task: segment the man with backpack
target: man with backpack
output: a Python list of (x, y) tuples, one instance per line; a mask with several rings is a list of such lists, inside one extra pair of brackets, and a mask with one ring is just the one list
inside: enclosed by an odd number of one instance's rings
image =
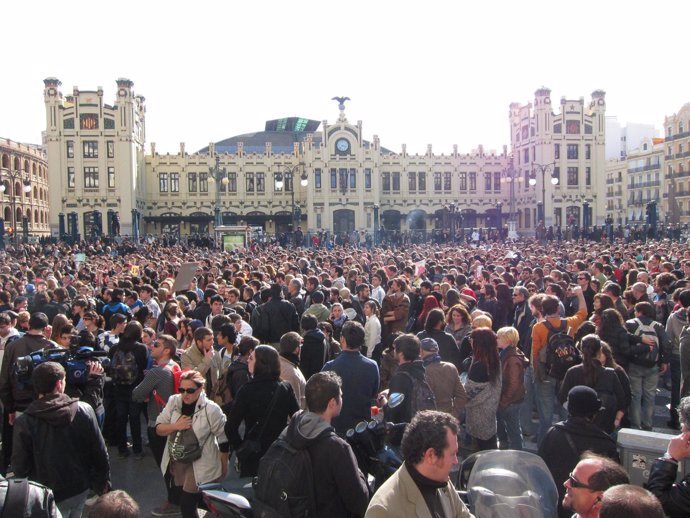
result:
[(659, 377), (666, 372), (671, 354), (671, 344), (664, 327), (661, 323), (655, 321), (656, 311), (651, 302), (638, 302), (634, 307), (635, 318), (628, 320), (625, 325), (629, 332), (639, 337), (651, 339), (653, 343), (643, 353), (630, 358), (630, 363), (627, 371), (630, 381), (632, 397), (629, 414), (632, 428), (647, 430), (652, 430), (652, 423), (655, 401), (655, 395)]
[(338, 416), (342, 408), (341, 378), (331, 370), (312, 375), (306, 386), (306, 398), (307, 410), (296, 414), (289, 424), (261, 459), (254, 489), (259, 512), (262, 505), (272, 507), (280, 516), (289, 517), (314, 516), (336, 518), (344, 518), (364, 515), (369, 498), (369, 492), (365, 477), (358, 468), (357, 461), (348, 443), (336, 435), (331, 423), (332, 418)]
[[(576, 351), (574, 337), (576, 330), (587, 317), (587, 307), (581, 286), (571, 286), (570, 291), (578, 299), (578, 310), (575, 315), (565, 318), (560, 318), (559, 305), (559, 299), (552, 295), (545, 295), (542, 304), (542, 311), (545, 316), (544, 320), (535, 324), (532, 329), (532, 345), (531, 360), (534, 370), (534, 388), (536, 404), (539, 417), (539, 426), (537, 434), (537, 441), (539, 445), (552, 423), (554, 402), (557, 382), (562, 379), (568, 367), (577, 363), (572, 356)], [(573, 354), (555, 354), (558, 348), (562, 353), (566, 351)]]
[[(179, 345), (176, 339), (169, 335), (160, 335), (153, 345), (151, 355), (155, 365), (147, 371), (142, 381), (134, 389), (132, 393), (132, 399), (137, 402), (147, 402), (148, 428), (148, 435), (149, 443), (156, 465), (160, 466), (167, 440), (167, 438), (155, 434), (155, 427), (156, 419), (167, 402), (168, 398), (176, 392), (175, 387), (176, 372), (182, 373), (180, 367), (172, 359)], [(180, 486), (175, 486), (171, 472), (167, 472), (164, 477), (167, 494), (167, 502), (150, 512), (154, 516), (168, 516), (180, 514), (179, 502), (180, 494)], [(179, 376), (177, 376), (177, 388), (179, 388)]]
[(385, 412), (385, 420), (396, 423), (409, 423), (419, 410), (436, 410), (436, 401), (435, 396), (427, 380), (424, 363), (420, 357), (421, 347), (420, 339), (413, 334), (405, 334), (396, 338), (393, 343), (399, 365), (392, 377), (389, 384), (389, 393), (401, 393), (406, 397), (401, 404), (394, 408), (387, 408)]
[(127, 423), (129, 423), (132, 439), (132, 444), (135, 458), (140, 459), (144, 456), (142, 442), (140, 422), (141, 404), (132, 399), (133, 389), (143, 380), (148, 361), (146, 346), (141, 343), (142, 327), (138, 321), (132, 321), (127, 324), (118, 343), (108, 353), (111, 361), (110, 366), (110, 374), (116, 411), (115, 441), (117, 444), (119, 457), (123, 458), (128, 457), (130, 453), (127, 441)]

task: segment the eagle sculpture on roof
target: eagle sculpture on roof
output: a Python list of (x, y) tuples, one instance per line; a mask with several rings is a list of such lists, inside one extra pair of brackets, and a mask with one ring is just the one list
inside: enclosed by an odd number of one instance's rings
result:
[(333, 97), (332, 100), (334, 100), (338, 101), (339, 105), (339, 108), (342, 112), (345, 108), (345, 101), (347, 101), (351, 99), (348, 97)]

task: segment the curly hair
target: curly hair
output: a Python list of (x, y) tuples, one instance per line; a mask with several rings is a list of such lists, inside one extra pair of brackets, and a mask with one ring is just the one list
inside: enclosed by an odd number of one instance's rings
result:
[(442, 457), (445, 449), (449, 446), (447, 440), (447, 429), (455, 435), (459, 429), (456, 418), (447, 413), (433, 410), (419, 411), (406, 428), (402, 438), (401, 451), (404, 460), (412, 465), (417, 465), (422, 461), (425, 452), (432, 447), (437, 457)]

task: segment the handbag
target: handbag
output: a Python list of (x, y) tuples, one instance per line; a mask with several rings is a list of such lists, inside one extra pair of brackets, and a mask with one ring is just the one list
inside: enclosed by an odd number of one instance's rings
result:
[(235, 455), (240, 462), (245, 461), (253, 457), (258, 456), (262, 449), (261, 442), (261, 437), (263, 434), (269, 418), (275, 405), (281, 387), (280, 382), (275, 391), (267, 412), (263, 415), (263, 425), (259, 434), (255, 439), (250, 439), (248, 438), (254, 430), (258, 424), (258, 422), (246, 433), (243, 441), (235, 451)]
[[(201, 457), (205, 443), (201, 445), (192, 428), (176, 431), (172, 439), (168, 441), (168, 449), (169, 455), (172, 461), (187, 464), (193, 463)], [(206, 406), (203, 407), (206, 413)]]
[(168, 444), (169, 453), (170, 457), (173, 461), (187, 464), (199, 459), (202, 453), (202, 448), (192, 428), (184, 430), (178, 430), (175, 434), (173, 438)]

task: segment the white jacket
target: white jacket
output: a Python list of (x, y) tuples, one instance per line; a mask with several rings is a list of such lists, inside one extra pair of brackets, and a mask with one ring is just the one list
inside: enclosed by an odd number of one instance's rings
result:
[(381, 325), (377, 316), (372, 314), (373, 315), (368, 316), (364, 327), (365, 331), (365, 344), (367, 348), (367, 357), (371, 358), (373, 352), (376, 345), (381, 342)]
[[(200, 444), (204, 444), (201, 457), (193, 463), (194, 474), (197, 485), (214, 481), (220, 478), (222, 474), (220, 459), (219, 443), (228, 442), (224, 430), (226, 416), (217, 404), (207, 399), (203, 391), (197, 401), (192, 421), (192, 428)], [(175, 394), (170, 397), (165, 407), (156, 420), (156, 425), (175, 423), (181, 415), (182, 399), (181, 394)], [(166, 443), (161, 464), (161, 471), (166, 474), (170, 459), (168, 448), (168, 444)], [(173, 438), (172, 434), (168, 436), (168, 442)]]

